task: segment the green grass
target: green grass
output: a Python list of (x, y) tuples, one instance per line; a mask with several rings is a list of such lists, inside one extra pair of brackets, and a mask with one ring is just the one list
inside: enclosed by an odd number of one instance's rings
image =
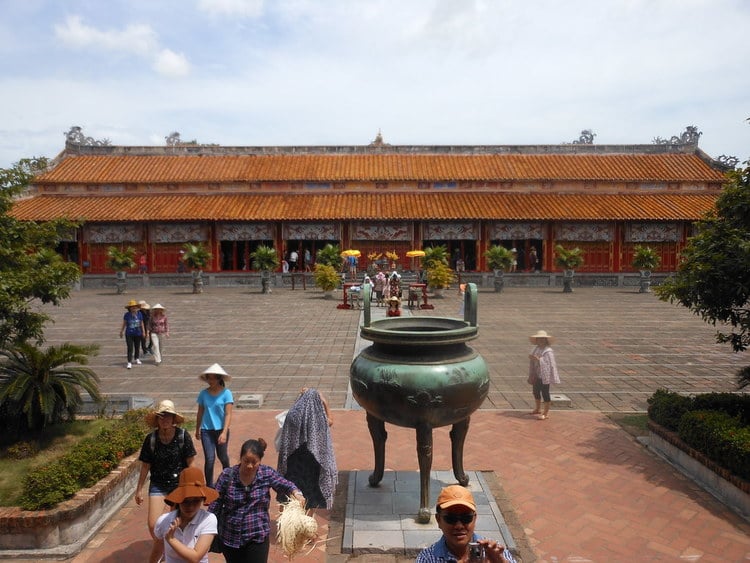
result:
[(62, 455), (73, 445), (84, 438), (97, 435), (104, 428), (113, 424), (115, 420), (109, 419), (96, 419), (94, 420), (80, 420), (53, 426), (45, 430), (44, 434), (26, 441), (33, 442), (38, 446), (39, 452), (32, 457), (24, 459), (11, 459), (7, 454), (7, 448), (0, 449), (0, 506), (17, 506), (22, 490), (23, 478), (32, 469), (40, 466)]
[(630, 434), (635, 437), (645, 436), (648, 435), (648, 427), (647, 429), (648, 415), (645, 413), (634, 413), (630, 414), (626, 413), (609, 413), (607, 416)]

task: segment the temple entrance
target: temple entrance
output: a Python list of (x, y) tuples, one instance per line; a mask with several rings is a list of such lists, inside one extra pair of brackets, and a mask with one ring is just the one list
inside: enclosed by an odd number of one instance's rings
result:
[(515, 268), (511, 267), (510, 272), (527, 272), (542, 271), (543, 261), (543, 241), (540, 239), (515, 239), (511, 240), (492, 240), (490, 245), (498, 245), (514, 252), (516, 261)]
[(472, 240), (436, 240), (425, 240), (423, 243), (423, 248), (434, 247), (443, 245), (447, 248), (450, 267), (456, 271), (475, 271), (477, 267), (476, 241)]
[(338, 240), (300, 240), (292, 239), (285, 241), (286, 252), (283, 258), (289, 262), (292, 251), (297, 251), (297, 266), (296, 271), (301, 272), (309, 272), (314, 270), (317, 252), (328, 244), (336, 245), (340, 244)]
[(246, 241), (224, 240), (220, 242), (220, 269), (223, 271), (247, 271), (252, 269), (252, 260), (249, 255), (256, 250), (258, 246), (263, 245), (273, 248), (273, 240), (250, 240)]

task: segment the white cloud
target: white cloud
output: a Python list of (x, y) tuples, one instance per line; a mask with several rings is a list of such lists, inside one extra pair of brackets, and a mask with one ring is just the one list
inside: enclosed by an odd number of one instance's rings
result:
[(152, 61), (152, 67), (159, 73), (168, 77), (177, 77), (186, 76), (190, 71), (190, 65), (185, 55), (160, 47), (158, 36), (151, 26), (143, 24), (131, 24), (120, 30), (109, 30), (103, 31), (85, 24), (80, 16), (74, 15), (66, 18), (65, 22), (54, 26), (56, 37), (66, 45), (78, 49), (89, 49), (121, 53), (130, 53)]
[(264, 0), (198, 0), (198, 9), (215, 16), (254, 18), (260, 17), (263, 13), (264, 5)]
[(186, 57), (181, 53), (176, 53), (168, 49), (164, 49), (159, 52), (154, 61), (153, 68), (160, 74), (167, 77), (182, 77), (187, 76), (190, 72), (190, 65)]
[[(381, 127), (386, 141), (395, 144), (527, 144), (571, 142), (587, 127), (596, 133), (595, 143), (650, 143), (654, 136), (677, 136), (690, 124), (704, 132), (699, 145), (710, 155), (735, 154), (744, 160), (750, 153), (750, 74), (744, 71), (750, 52), (745, 30), (750, 29), (750, 4), (742, 0), (544, 0), (522, 3), (515, 0), (282, 0), (245, 2), (214, 0), (109, 0), (105, 3), (33, 0), (5, 14), (0, 28), (13, 31), (14, 38), (0, 37), (0, 118), (7, 141), (0, 140), (0, 163), (60, 151), (69, 125), (81, 125), (88, 136), (111, 139), (114, 144), (162, 144), (170, 131), (179, 131), (183, 138), (226, 145), (303, 144), (368, 144)], [(81, 6), (76, 16), (68, 17), (72, 6)]]
[(125, 52), (146, 56), (154, 52), (158, 46), (156, 34), (150, 26), (139, 24), (129, 25), (122, 30), (114, 30), (102, 31), (84, 24), (81, 17), (75, 15), (67, 17), (63, 24), (58, 24), (54, 26), (56, 36), (65, 44), (74, 48), (84, 48), (91, 47), (108, 51)]

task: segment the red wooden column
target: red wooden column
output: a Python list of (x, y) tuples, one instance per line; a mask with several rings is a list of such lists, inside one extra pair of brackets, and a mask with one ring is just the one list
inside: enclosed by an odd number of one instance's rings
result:
[(615, 222), (612, 245), (612, 254), (610, 262), (611, 263), (611, 267), (610, 271), (617, 273), (621, 272), (622, 252), (622, 248), (624, 233), (623, 223)]

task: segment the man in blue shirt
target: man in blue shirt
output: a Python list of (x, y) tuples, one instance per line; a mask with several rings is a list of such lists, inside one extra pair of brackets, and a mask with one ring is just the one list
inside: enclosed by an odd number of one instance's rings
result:
[[(466, 488), (460, 485), (451, 485), (444, 488), (438, 497), (436, 509), (436, 519), (439, 527), (443, 533), (442, 537), (434, 544), (422, 550), (416, 559), (416, 563), (476, 562), (507, 563), (516, 563), (514, 557), (502, 544), (495, 541), (483, 538), (474, 533), (477, 518), (476, 511), (476, 506), (472, 493)], [(483, 554), (473, 558), (470, 548), (470, 541)]]

